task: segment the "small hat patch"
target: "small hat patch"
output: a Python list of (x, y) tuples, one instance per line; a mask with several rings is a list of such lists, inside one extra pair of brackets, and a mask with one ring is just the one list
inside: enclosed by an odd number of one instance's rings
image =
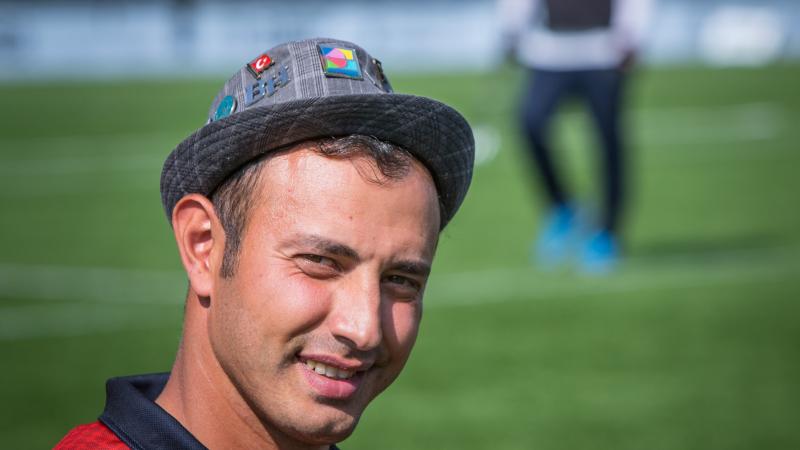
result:
[(213, 117), (214, 121), (220, 120), (230, 115), (235, 111), (237, 102), (233, 96), (229, 95), (223, 98), (218, 105), (218, 106)]
[(247, 67), (254, 76), (255, 78), (259, 78), (262, 73), (274, 63), (273, 59), (269, 55), (264, 53), (249, 63)]
[(331, 45), (323, 45), (318, 45), (320, 53), (323, 70), (326, 76), (333, 77), (341, 77), (355, 79), (362, 79), (361, 69), (356, 54), (356, 50), (343, 47), (338, 47)]

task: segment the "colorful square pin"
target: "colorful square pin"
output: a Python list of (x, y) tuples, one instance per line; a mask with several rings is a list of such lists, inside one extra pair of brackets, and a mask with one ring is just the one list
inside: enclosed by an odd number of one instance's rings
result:
[(247, 65), (248, 68), (255, 78), (259, 78), (262, 73), (274, 63), (274, 61), (269, 55), (265, 53), (256, 58)]
[(323, 71), (327, 77), (339, 77), (355, 79), (362, 79), (361, 69), (357, 57), (356, 50), (348, 48), (329, 45), (318, 44)]

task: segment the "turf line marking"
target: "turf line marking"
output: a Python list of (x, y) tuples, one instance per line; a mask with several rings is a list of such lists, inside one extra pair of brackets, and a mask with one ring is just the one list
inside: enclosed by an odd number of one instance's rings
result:
[[(42, 338), (57, 338), (110, 333), (127, 330), (178, 329), (180, 321), (180, 303), (183, 297), (166, 291), (182, 291), (186, 286), (175, 281), (183, 277), (182, 273), (172, 272), (125, 271), (116, 269), (80, 269), (36, 266), (32, 275), (32, 266), (25, 266), (29, 274), (27, 282), (56, 282), (58, 277), (66, 276), (70, 279), (65, 284), (46, 291), (39, 289), (27, 292), (27, 299), (68, 301), (60, 304), (11, 305), (0, 308), (0, 342)], [(717, 263), (699, 270), (689, 267), (679, 270), (674, 268), (664, 270), (638, 269), (620, 277), (596, 278), (531, 277), (531, 268), (496, 269), (454, 274), (444, 274), (433, 278), (426, 297), (426, 308), (443, 308), (487, 305), (504, 303), (583, 298), (640, 292), (659, 291), (759, 282), (784, 282), (790, 277), (800, 275), (800, 260), (794, 258), (776, 266), (779, 260), (774, 258), (766, 264), (754, 266), (745, 260), (728, 267)], [(23, 268), (0, 264), (0, 288), (9, 288), (7, 274), (21, 275)], [(145, 298), (130, 294), (129, 288), (143, 282), (153, 282), (148, 289), (151, 295)], [(104, 295), (99, 295), (96, 283), (102, 279)], [(639, 301), (645, 302), (649, 299), (644, 294)], [(86, 290), (77, 290), (76, 286), (83, 286)]]
[[(678, 107), (644, 108), (630, 111), (637, 139), (642, 145), (658, 147), (664, 146), (760, 141), (774, 139), (780, 136), (789, 122), (788, 118), (791, 114), (781, 104), (766, 102), (760, 103), (745, 103), (716, 107)], [(585, 112), (571, 112), (564, 115), (574, 121)]]
[(700, 271), (693, 269), (668, 272), (660, 274), (651, 271), (649, 275), (616, 276), (605, 278), (578, 277), (531, 278), (531, 270), (511, 269), (469, 274), (449, 275), (447, 279), (432, 284), (428, 297), (433, 299), (425, 306), (430, 307), (459, 307), (473, 305), (573, 298), (584, 298), (637, 292), (662, 291), (719, 285), (733, 285), (756, 282), (784, 282), (788, 277), (800, 275), (800, 263), (793, 266), (766, 268), (741, 268), (732, 270), (728, 268), (711, 268)]
[[(7, 148), (22, 147), (41, 147), (58, 150), (51, 153), (39, 152), (37, 158), (31, 158), (29, 152), (18, 158), (7, 154), (1, 157), (0, 174), (34, 170), (43, 173), (58, 173), (85, 172), (99, 169), (134, 170), (149, 169), (152, 165), (159, 168), (168, 149), (149, 155), (138, 152), (134, 155), (118, 150), (119, 145), (145, 149), (163, 146), (165, 142), (176, 144), (186, 136), (181, 132), (145, 131), (136, 133), (129, 132), (119, 133), (55, 136), (45, 137), (0, 137), (0, 145)], [(732, 139), (750, 140), (767, 139), (774, 135), (794, 112), (775, 102), (745, 103), (715, 106), (650, 107), (630, 110), (630, 114), (636, 117), (637, 128), (643, 127), (646, 135), (648, 131), (657, 132), (658, 137), (671, 139), (680, 138), (689, 143), (693, 139), (710, 139), (728, 141)], [(109, 147), (108, 151), (96, 152), (80, 155), (65, 156), (64, 147), (82, 150), (105, 143)], [(662, 130), (665, 124), (680, 125), (677, 135), (671, 130)], [(584, 112), (564, 112), (561, 116), (570, 118), (583, 116)], [(107, 162), (92, 162), (99, 160)]]
[(454, 274), (442, 274), (432, 278), (427, 296), (434, 299), (428, 305), (450, 306), (577, 297), (590, 297), (650, 290), (659, 291), (718, 285), (727, 285), (760, 281), (780, 281), (800, 275), (800, 247), (793, 246), (737, 249), (715, 252), (687, 254), (683, 255), (635, 257), (628, 258), (618, 273), (608, 277), (598, 277), (557, 274), (542, 274), (528, 267), (492, 269)]
[(183, 301), (187, 284), (185, 272), (179, 271), (164, 271), (91, 267), (77, 267), (42, 265), (24, 265), (0, 264), (0, 292), (3, 297), (42, 300), (65, 300), (107, 303), (127, 303), (131, 304), (144, 303), (174, 303)]
[[(177, 326), (165, 322), (160, 308), (176, 308), (178, 314), (186, 289), (185, 275), (178, 271), (165, 271), (0, 264), (0, 290), (4, 298), (62, 302), (54, 304), (0, 304), (0, 341), (81, 335), (121, 330)], [(490, 269), (470, 272), (433, 275), (426, 296), (426, 308), (459, 307), (525, 301), (536, 301), (569, 298), (581, 298), (637, 292), (659, 291), (758, 282), (782, 282), (800, 275), (800, 248), (796, 247), (746, 249), (719, 254), (664, 258), (652, 257), (630, 259), (618, 274), (604, 278), (585, 278), (538, 274), (528, 267)]]
[[(144, 140), (152, 140), (154, 144), (165, 140), (178, 142), (189, 133), (178, 131), (165, 131), (160, 131), (124, 132), (45, 136), (15, 137), (0, 137), (0, 144), (12, 146), (16, 145), (23, 146), (34, 145), (49, 148), (71, 147), (82, 148), (87, 144), (108, 143), (138, 145)], [(56, 156), (62, 152), (58, 151), (51, 155)]]
[(58, 338), (88, 335), (125, 330), (145, 330), (174, 327), (180, 323), (180, 306), (168, 304), (175, 311), (154, 310), (152, 306), (145, 308), (136, 305), (69, 303), (52, 305), (39, 304), (0, 308), (0, 341), (13, 341), (40, 338)]
[(0, 169), (0, 175), (7, 176), (18, 174), (54, 175), (94, 173), (99, 173), (111, 171), (121, 172), (130, 171), (147, 171), (161, 166), (167, 151), (165, 148), (163, 155), (153, 154), (117, 154), (111, 153), (107, 155), (97, 156), (75, 155), (71, 156), (59, 156), (48, 158), (24, 159), (4, 161)]
[[(630, 258), (619, 272), (609, 277), (584, 277), (541, 274), (529, 267), (515, 267), (479, 270), (473, 272), (433, 274), (426, 297), (436, 298), (429, 304), (448, 303), (488, 303), (498, 301), (497, 297), (524, 295), (531, 298), (546, 298), (553, 295), (560, 297), (646, 289), (650, 286), (660, 289), (672, 283), (678, 286), (706, 285), (720, 282), (781, 277), (800, 273), (800, 248), (794, 247), (754, 248), (715, 254), (705, 257), (701, 254), (683, 256)], [(3, 297), (35, 300), (96, 302), (110, 304), (175, 304), (183, 301), (187, 284), (183, 271), (164, 271), (83, 267), (0, 264), (0, 292)]]

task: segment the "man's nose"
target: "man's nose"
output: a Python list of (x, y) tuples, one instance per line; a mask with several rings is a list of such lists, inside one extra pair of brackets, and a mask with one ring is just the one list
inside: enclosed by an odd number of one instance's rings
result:
[(336, 295), (331, 314), (332, 332), (337, 339), (344, 339), (355, 349), (363, 351), (371, 350), (379, 346), (383, 338), (381, 311), (381, 297), (380, 280), (369, 276), (354, 277), (343, 285)]

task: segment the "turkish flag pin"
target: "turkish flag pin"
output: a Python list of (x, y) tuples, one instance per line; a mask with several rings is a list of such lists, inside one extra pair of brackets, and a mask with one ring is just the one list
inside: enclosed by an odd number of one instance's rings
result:
[(265, 53), (256, 58), (247, 65), (248, 68), (255, 78), (259, 78), (262, 73), (274, 63), (272, 59), (269, 55)]

